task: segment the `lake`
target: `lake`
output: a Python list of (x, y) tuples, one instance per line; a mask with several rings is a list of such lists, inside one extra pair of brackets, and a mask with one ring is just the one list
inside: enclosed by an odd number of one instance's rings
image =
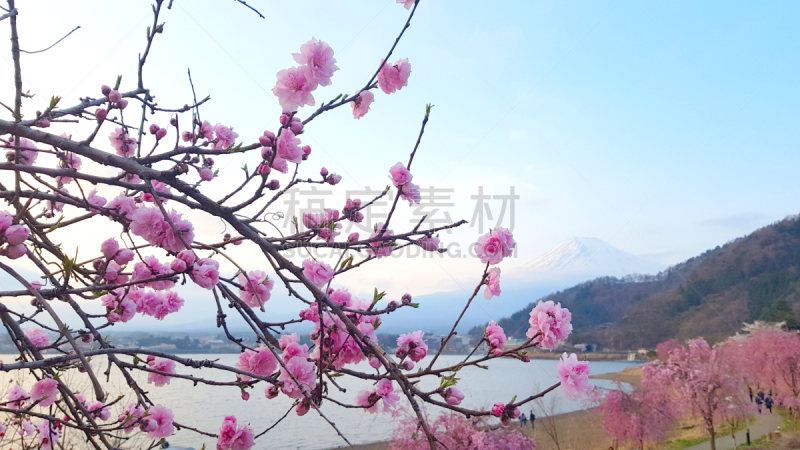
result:
[[(237, 387), (216, 387), (199, 384), (195, 386), (188, 380), (173, 379), (170, 384), (161, 388), (146, 384), (146, 373), (140, 373), (137, 377), (154, 402), (162, 404), (172, 409), (176, 421), (206, 431), (216, 433), (224, 417), (233, 414), (241, 422), (249, 422), (257, 434), (274, 424), (291, 406), (292, 400), (283, 395), (271, 400), (264, 398), (262, 386), (249, 390), (251, 394), (249, 401), (243, 401)], [(532, 360), (526, 364), (514, 359), (503, 359), (489, 362), (489, 370), (472, 367), (460, 370), (458, 387), (466, 394), (462, 406), (473, 408), (487, 407), (499, 401), (507, 404), (516, 394), (520, 399), (557, 383), (556, 360)], [(270, 432), (257, 441), (257, 448), (304, 450), (330, 449), (346, 445), (336, 432), (312, 409), (305, 417), (299, 417), (293, 412)], [(354, 445), (390, 439), (394, 424), (398, 419), (386, 414), (370, 414), (358, 409), (347, 409), (326, 401), (321, 409)], [(215, 448), (215, 440), (187, 430), (180, 430), (168, 440), (171, 446), (193, 447), (198, 450), (205, 444), (207, 450)], [(347, 391), (343, 394), (329, 385), (332, 397), (351, 404), (359, 391), (371, 387), (367, 381), (342, 376), (336, 380)], [(638, 363), (623, 361), (598, 361), (589, 363), (593, 374), (616, 372)], [(566, 400), (559, 389), (546, 397), (556, 396), (558, 400), (554, 406), (553, 413), (566, 413), (584, 408), (580, 403)], [(219, 372), (211, 369), (184, 369), (179, 372), (221, 381), (233, 380), (232, 374)], [(180, 355), (196, 359), (211, 359), (227, 365), (234, 365), (239, 355), (235, 354)], [(113, 371), (110, 381), (112, 394), (126, 391), (125, 383), (118, 371)], [(455, 364), (463, 359), (463, 355), (442, 355), (435, 366)], [(67, 382), (73, 385), (87, 385), (86, 375), (75, 372)], [(91, 363), (99, 373), (107, 367), (104, 358), (95, 358)], [(431, 378), (420, 384), (423, 390), (434, 389), (438, 384), (438, 379)], [(611, 388), (614, 383), (606, 380), (591, 380), (596, 387)], [(13, 374), (1, 373), (0, 386), (7, 386)], [(355, 368), (363, 371), (372, 370), (365, 362)], [(2, 361), (11, 362), (14, 356), (3, 356)], [(116, 404), (112, 417), (116, 417), (119, 408)], [(525, 406), (522, 411), (527, 415), (531, 408)], [(417, 367), (426, 365), (427, 357)], [(32, 381), (25, 379), (23, 385), (29, 385)], [(119, 406), (128, 402), (126, 398)]]

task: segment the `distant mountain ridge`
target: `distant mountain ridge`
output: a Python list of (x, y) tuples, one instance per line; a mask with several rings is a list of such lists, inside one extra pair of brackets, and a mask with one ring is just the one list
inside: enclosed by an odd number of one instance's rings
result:
[[(597, 343), (617, 349), (652, 348), (658, 343), (672, 338), (687, 339), (702, 336), (712, 341), (720, 340), (736, 332), (744, 322), (759, 320), (787, 321), (791, 327), (798, 327), (797, 312), (800, 308), (800, 216), (794, 215), (676, 265), (655, 276), (605, 277), (582, 283), (542, 298), (560, 303), (572, 311), (575, 330), (571, 342)], [(524, 337), (530, 310), (536, 302), (497, 322), (513, 337)]]

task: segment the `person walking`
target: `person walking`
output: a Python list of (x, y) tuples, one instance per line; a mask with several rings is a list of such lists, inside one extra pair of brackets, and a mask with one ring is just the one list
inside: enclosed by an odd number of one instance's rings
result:
[(524, 428), (527, 427), (527, 418), (525, 414), (523, 412), (520, 417), (520, 428)]
[(761, 395), (757, 395), (755, 400), (756, 406), (757, 404), (758, 413), (761, 414), (762, 410), (762, 405), (764, 402)]
[(529, 417), (530, 418), (531, 428), (533, 431), (534, 427), (534, 422), (536, 417), (533, 411), (531, 409)]
[(772, 409), (774, 402), (774, 401), (771, 395), (770, 395), (765, 398), (764, 403), (770, 414), (772, 414)]

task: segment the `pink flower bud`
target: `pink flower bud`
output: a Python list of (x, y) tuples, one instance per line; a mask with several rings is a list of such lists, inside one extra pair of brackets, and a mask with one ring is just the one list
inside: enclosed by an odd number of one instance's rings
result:
[(108, 96), (112, 90), (109, 86), (105, 85), (102, 85), (101, 87), (101, 91), (104, 96)]
[(37, 281), (31, 281), (30, 283), (33, 288), (38, 291), (39, 290), (41, 290), (42, 286), (43, 286), (41, 282)]
[(331, 230), (327, 228), (323, 228), (320, 232), (319, 236), (324, 240), (328, 240), (331, 234)]
[(6, 240), (10, 246), (16, 246), (22, 244), (28, 238), (30, 234), (29, 230), (25, 227), (20, 225), (13, 225), (5, 230), (5, 236)]
[(119, 243), (115, 239), (111, 238), (101, 243), (101, 251), (106, 259), (110, 260), (114, 257), (119, 249)]
[(266, 136), (260, 136), (258, 139), (260, 144), (264, 147), (271, 147), (273, 142), (272, 138), (270, 138)]
[(296, 412), (298, 416), (303, 416), (307, 413), (309, 412), (310, 408), (309, 401), (305, 398), (303, 398), (300, 402), (296, 408)]
[(401, 298), (401, 300), (403, 304), (407, 304), (411, 303), (412, 299), (412, 297), (409, 293), (405, 293)]
[(5, 212), (0, 212), (0, 232), (2, 232), (12, 225), (13, 220), (13, 216)]
[(504, 352), (500, 349), (494, 349), (493, 354), (497, 357), (501, 356), (503, 353)]
[(203, 168), (198, 171), (200, 178), (205, 181), (209, 181), (213, 179), (214, 178), (214, 174), (212, 170), (208, 168)]
[(501, 402), (498, 402), (493, 405), (492, 410), (492, 414), (496, 416), (496, 417), (500, 417), (505, 409), (505, 405)]
[(250, 394), (248, 392), (244, 391), (242, 391), (241, 397), (244, 401), (248, 401), (250, 397)]
[(273, 385), (268, 385), (265, 389), (265, 396), (267, 399), (271, 399), (276, 398), (279, 394), (279, 390), (277, 386)]
[(191, 267), (195, 263), (196, 257), (194, 253), (192, 251), (188, 250), (183, 250), (177, 254), (177, 258), (180, 259), (186, 263), (187, 267)]
[(42, 128), (46, 128), (50, 127), (50, 122), (48, 119), (44, 118), (43, 118), (38, 121), (38, 126)]
[(311, 147), (307, 145), (303, 146), (301, 148), (302, 152), (303, 150), (303, 155), (302, 159), (305, 160), (306, 160), (311, 153)]
[(167, 129), (163, 128), (160, 128), (155, 134), (157, 140), (160, 140), (164, 138), (167, 134)]
[(335, 174), (331, 174), (326, 180), (327, 183), (331, 185), (335, 185), (339, 183), (341, 180), (343, 178), (339, 175)]
[(530, 361), (530, 357), (526, 355), (523, 359), (523, 360), (525, 363), (529, 363)]
[(181, 273), (185, 272), (187, 268), (187, 263), (180, 259), (176, 259), (171, 262), (170, 267), (172, 271), (177, 273)]
[(266, 164), (260, 164), (258, 167), (258, 173), (264, 177), (266, 177), (270, 174), (271, 170), (271, 167)]
[(282, 125), (287, 125), (285, 124), (289, 123), (289, 117), (286, 113), (282, 113), (279, 119), (279, 120)]
[(134, 259), (135, 255), (134, 251), (126, 248), (124, 248), (119, 250), (114, 258), (114, 260), (118, 265), (123, 266), (130, 262)]
[(21, 244), (20, 245), (12, 246), (7, 247), (4, 251), (5, 256), (12, 260), (20, 258), (26, 254), (26, 247)]
[(234, 245), (237, 246), (242, 244), (244, 240), (242, 239), (238, 239), (234, 241)]
[(97, 108), (95, 111), (95, 115), (98, 122), (102, 122), (106, 118), (107, 114), (107, 110), (103, 108)]
[(409, 371), (413, 369), (414, 368), (414, 364), (409, 360), (407, 360), (403, 362), (402, 367), (405, 370)]
[(329, 173), (327, 169), (324, 167), (323, 166), (320, 170), (320, 174), (323, 178), (327, 177)]
[(454, 406), (459, 405), (464, 398), (464, 394), (458, 389), (454, 387), (449, 387), (445, 389), (443, 396), (444, 396), (446, 402), (450, 405)]
[(353, 232), (348, 236), (347, 241), (352, 243), (353, 242), (357, 242), (359, 239), (359, 235), (357, 232)]
[(369, 360), (369, 365), (375, 369), (378, 369), (381, 365), (381, 363), (379, 359), (375, 357), (370, 357)]
[(267, 184), (267, 188), (271, 190), (276, 190), (280, 188), (280, 184), (278, 180), (273, 179)]
[(296, 134), (302, 131), (304, 127), (304, 126), (301, 120), (297, 117), (293, 117), (292, 122), (290, 126), (291, 131)]
[(151, 124), (149, 127), (149, 132), (152, 134), (156, 134), (156, 132), (161, 128), (156, 124)]
[(266, 161), (270, 160), (272, 158), (273, 152), (270, 148), (264, 146), (261, 150), (261, 154), (262, 158)]
[(122, 98), (120, 93), (116, 90), (111, 90), (107, 95), (108, 98), (110, 102), (116, 103), (120, 102)]
[(126, 108), (128, 104), (128, 100), (124, 99), (123, 99), (118, 102), (118, 106), (120, 109), (124, 109)]
[(188, 132), (189, 131), (184, 131), (181, 135), (181, 137), (184, 142), (188, 142), (192, 141), (193, 136), (192, 133)]

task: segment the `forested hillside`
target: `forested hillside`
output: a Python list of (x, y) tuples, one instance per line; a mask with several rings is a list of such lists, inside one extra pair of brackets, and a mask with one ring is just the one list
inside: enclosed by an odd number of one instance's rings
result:
[[(571, 342), (595, 343), (617, 349), (652, 348), (658, 343), (672, 338), (685, 339), (702, 336), (711, 341), (721, 340), (737, 331), (742, 323), (757, 320), (786, 321), (790, 327), (797, 328), (797, 313), (800, 309), (800, 217), (792, 216), (672, 267), (658, 276), (614, 278), (599, 278), (550, 295), (543, 299), (558, 302), (572, 311), (575, 331)], [(498, 322), (511, 337), (524, 338), (529, 313), (535, 301), (526, 308)], [(481, 333), (478, 328), (470, 333)]]

